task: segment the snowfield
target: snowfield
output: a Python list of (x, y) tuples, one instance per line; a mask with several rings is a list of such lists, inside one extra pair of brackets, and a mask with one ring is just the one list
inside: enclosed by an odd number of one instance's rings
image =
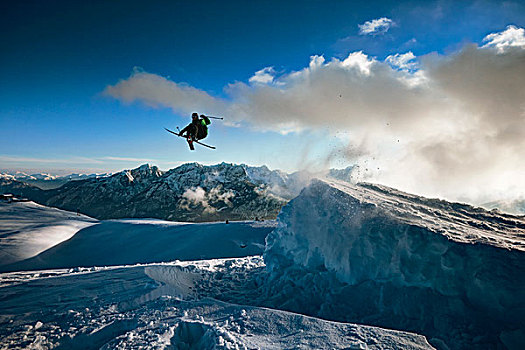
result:
[(207, 259), (227, 257), (240, 257), (249, 255), (262, 254), (265, 242), (265, 237), (275, 228), (275, 221), (253, 222), (209, 223), (205, 224), (181, 223), (158, 220), (135, 219), (133, 220), (117, 220), (101, 221), (94, 225), (78, 231), (73, 237), (43, 252), (32, 258), (9, 265), (0, 266), (0, 271), (34, 270), (41, 269), (114, 265), (123, 265), (141, 263), (162, 262), (174, 260), (184, 260)]
[[(85, 218), (89, 225), (35, 256), (10, 264), (3, 264), (4, 273), (0, 273), (0, 349), (379, 349), (525, 349), (525, 218), (434, 199), (427, 199), (372, 184), (353, 185), (335, 180), (315, 180), (285, 206), (276, 221), (189, 224), (151, 219), (96, 221)], [(43, 207), (41, 215), (32, 215), (30, 209), (22, 206), (0, 207), (2, 230), (24, 221), (27, 228), (39, 226), (41, 234), (56, 226), (56, 221), (42, 217), (60, 217), (55, 209)]]

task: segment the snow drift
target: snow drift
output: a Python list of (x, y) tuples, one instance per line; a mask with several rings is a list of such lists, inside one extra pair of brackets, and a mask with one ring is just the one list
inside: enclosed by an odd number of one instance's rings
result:
[(120, 220), (102, 221), (94, 225), (81, 230), (72, 237), (50, 248), (31, 258), (11, 264), (0, 266), (0, 271), (13, 271), (117, 265), (159, 262), (177, 260), (189, 260), (234, 257), (263, 254), (265, 236), (275, 228), (275, 221), (255, 222), (207, 223), (196, 224), (171, 222), (160, 220), (151, 220), (135, 219), (133, 220)]
[(411, 331), (426, 335), (433, 345), (442, 348), (525, 348), (525, 218), (475, 208), (467, 205), (419, 197), (377, 185), (363, 184), (356, 186), (341, 182), (316, 180), (282, 210), (278, 219), (278, 226), (267, 238), (267, 245), (264, 257), (269, 273), (268, 294), (274, 306), (334, 320), (356, 322)]
[(46, 207), (32, 202), (4, 203), (0, 203), (0, 266), (14, 263), (34, 256), (73, 236), (78, 231), (95, 224), (98, 221), (86, 216), (53, 208)]

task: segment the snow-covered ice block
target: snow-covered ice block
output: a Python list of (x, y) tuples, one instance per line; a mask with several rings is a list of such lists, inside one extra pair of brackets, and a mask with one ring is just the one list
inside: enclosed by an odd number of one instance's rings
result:
[(414, 331), (434, 339), (434, 344), (446, 343), (451, 348), (479, 347), (488, 348), (504, 345), (509, 348), (525, 348), (525, 219), (462, 204), (423, 198), (382, 186), (367, 184), (353, 185), (341, 182), (316, 180), (280, 211), (278, 226), (268, 237), (264, 258), (270, 273), (269, 293), (276, 307), (336, 320), (359, 322), (391, 328)]

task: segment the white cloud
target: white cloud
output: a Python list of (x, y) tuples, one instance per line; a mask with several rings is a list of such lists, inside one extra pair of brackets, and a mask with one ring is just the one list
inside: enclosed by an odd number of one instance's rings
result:
[(272, 67), (266, 67), (261, 70), (257, 71), (249, 80), (250, 83), (255, 84), (269, 84), (273, 82), (275, 74), (274, 68)]
[(190, 209), (189, 204), (197, 205), (201, 205), (204, 209), (205, 212), (213, 212), (214, 208), (210, 207), (206, 196), (206, 192), (203, 188), (199, 186), (199, 187), (188, 189), (183, 193), (182, 197), (185, 201), (181, 206), (189, 210)]
[(359, 35), (374, 35), (383, 34), (387, 32), (394, 23), (391, 19), (384, 17), (376, 19), (370, 21), (366, 21), (365, 23), (358, 25), (359, 29)]
[(109, 156), (101, 158), (101, 160), (121, 161), (128, 162), (139, 162), (154, 163), (158, 162), (156, 160), (149, 158), (144, 158), (124, 157), (112, 156)]
[(393, 67), (398, 69), (403, 70), (411, 71), (417, 68), (416, 56), (410, 51), (403, 54), (397, 53), (393, 55), (388, 56), (385, 61)]
[(310, 59), (309, 68), (312, 70), (322, 66), (324, 64), (325, 60), (326, 59), (322, 56), (314, 55), (315, 56), (311, 56)]
[(513, 47), (520, 48), (525, 48), (525, 28), (519, 28), (513, 25), (509, 25), (504, 31), (500, 32), (492, 33), (486, 36), (482, 41), (487, 43), (483, 47), (495, 48), (499, 53), (501, 53), (508, 49)]
[(151, 107), (169, 107), (174, 111), (189, 114), (197, 110), (206, 110), (223, 111), (225, 108), (225, 102), (203, 91), (183, 83), (176, 83), (158, 75), (145, 72), (135, 68), (132, 74), (128, 79), (119, 81), (116, 85), (107, 87), (103, 93), (126, 103), (131, 103), (136, 101), (140, 101)]
[(354, 52), (349, 54), (347, 58), (340, 63), (342, 67), (352, 68), (356, 68), (362, 73), (368, 75), (370, 74), (370, 69), (375, 60), (369, 58), (369, 57), (361, 51), (358, 52)]
[[(340, 131), (348, 133), (350, 142), (344, 151), (349, 163), (356, 161), (362, 165), (361, 179), (375, 181), (425, 195), (440, 196), (456, 200), (485, 200), (501, 197), (509, 193), (525, 195), (525, 163), (522, 159), (525, 143), (525, 51), (514, 45), (514, 49), (501, 51), (482, 49), (472, 44), (448, 56), (430, 55), (418, 58), (418, 66), (411, 65), (416, 59), (411, 52), (391, 56), (383, 62), (372, 58), (361, 52), (354, 52), (343, 60), (312, 56), (308, 65), (301, 70), (280, 75), (270, 84), (249, 84), (237, 82), (227, 87), (228, 100), (218, 99), (194, 88), (186, 87), (186, 100), (198, 101), (200, 96), (207, 95), (203, 102), (211, 113), (227, 115), (229, 120), (249, 125), (259, 130), (272, 130), (284, 133), (306, 130), (318, 130), (335, 134)], [(157, 76), (149, 75), (149, 81), (158, 81), (160, 85), (151, 85), (144, 101), (151, 105), (165, 105), (177, 110), (184, 109), (188, 101), (154, 98), (169, 95), (181, 85)], [(108, 89), (116, 96), (126, 96), (120, 89), (134, 90), (134, 85), (142, 86), (134, 74), (129, 78)], [(137, 100), (142, 98), (138, 90), (131, 95)]]
[(183, 208), (190, 209), (189, 205), (200, 205), (204, 208), (204, 212), (213, 213), (217, 211), (210, 203), (222, 202), (231, 207), (232, 206), (231, 199), (235, 197), (235, 195), (232, 190), (227, 191), (223, 191), (222, 187), (213, 187), (210, 191), (206, 192), (202, 187), (198, 186), (187, 190), (182, 194), (183, 201), (181, 205)]

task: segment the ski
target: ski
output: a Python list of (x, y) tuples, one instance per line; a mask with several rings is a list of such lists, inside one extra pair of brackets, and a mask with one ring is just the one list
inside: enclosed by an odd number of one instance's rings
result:
[[(209, 145), (203, 143), (195, 140), (193, 140), (192, 143), (196, 143), (205, 147), (212, 149), (216, 149), (216, 147)], [(185, 137), (180, 135), (176, 132), (173, 131), (166, 128), (165, 129), (165, 130), (177, 136), (185, 138)], [(191, 144), (190, 147), (191, 149)], [(189, 141), (188, 143), (190, 143)]]

